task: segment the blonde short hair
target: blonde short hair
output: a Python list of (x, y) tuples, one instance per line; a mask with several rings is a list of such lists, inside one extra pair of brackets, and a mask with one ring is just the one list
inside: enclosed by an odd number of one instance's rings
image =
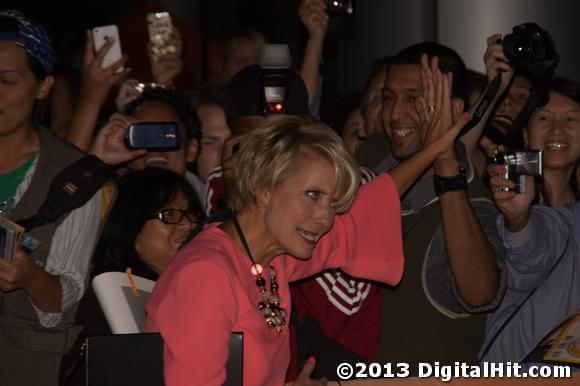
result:
[(360, 185), (360, 170), (356, 162), (346, 149), (340, 137), (326, 124), (309, 119), (295, 116), (276, 116), (268, 118), (257, 128), (243, 137), (239, 150), (235, 155), (233, 171), (233, 182), (231, 188), (230, 204), (234, 210), (238, 212), (251, 205), (256, 203), (256, 196), (259, 190), (270, 191), (296, 171), (296, 166), (302, 150), (311, 151), (323, 157), (333, 165), (336, 178), (335, 190), (332, 195), (336, 201), (336, 209), (337, 213), (345, 212), (350, 206)]

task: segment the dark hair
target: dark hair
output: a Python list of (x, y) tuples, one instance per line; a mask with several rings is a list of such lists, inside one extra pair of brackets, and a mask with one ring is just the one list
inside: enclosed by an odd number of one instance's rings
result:
[[(30, 69), (35, 76), (38, 81), (44, 80), (47, 76), (52, 75), (45, 70), (42, 66), (38, 60), (37, 60), (27, 52), (25, 51), (27, 57), (27, 61)], [(14, 19), (4, 16), (0, 16), (0, 32), (5, 33), (18, 35), (19, 33), (18, 23)]]
[(345, 124), (352, 112), (361, 107), (361, 99), (362, 97), (360, 92), (352, 92), (347, 94), (340, 98), (330, 118), (331, 118), (329, 124), (341, 137), (345, 129), (344, 128)]
[(125, 107), (125, 113), (129, 115), (133, 115), (137, 109), (147, 102), (158, 102), (166, 104), (174, 111), (186, 130), (187, 138), (193, 138), (200, 139), (201, 135), (196, 114), (189, 99), (183, 95), (174, 90), (167, 89), (160, 87), (152, 87), (148, 86), (143, 89), (142, 95), (134, 100)]
[(118, 195), (105, 224), (94, 254), (95, 263), (94, 274), (111, 271), (123, 271), (130, 266), (134, 274), (155, 280), (159, 276), (140, 260), (135, 248), (136, 239), (147, 221), (151, 219), (152, 215), (165, 207), (181, 192), (185, 195), (190, 207), (195, 213), (200, 222), (205, 217), (200, 204), (191, 186), (182, 176), (165, 169), (148, 167), (141, 170), (129, 172), (118, 180)]
[(439, 67), (442, 72), (453, 72), (452, 97), (462, 99), (467, 110), (468, 104), (468, 95), (467, 70), (464, 62), (457, 52), (450, 48), (435, 42), (423, 42), (412, 45), (404, 49), (395, 55), (392, 59), (391, 65), (420, 64), (420, 59), (422, 54), (426, 54), (430, 58), (437, 55), (439, 62)]
[(365, 80), (361, 91), (360, 104), (361, 109), (364, 111), (368, 104), (369, 90), (368, 90), (372, 82), (377, 76), (381, 74), (385, 74), (388, 70), (391, 63), (391, 57), (380, 57), (382, 58), (375, 59), (371, 65), (370, 69)]
[(191, 94), (191, 99), (193, 107), (197, 110), (202, 106), (213, 105), (220, 107), (225, 111), (225, 97), (226, 91), (225, 87), (220, 86), (206, 85)]
[(555, 92), (564, 96), (571, 99), (580, 104), (580, 83), (570, 79), (560, 78), (555, 78), (550, 81), (549, 88), (550, 91)]
[(466, 77), (467, 81), (468, 92), (470, 93), (476, 91), (483, 92), (487, 86), (488, 82), (486, 75), (474, 70), (467, 69)]

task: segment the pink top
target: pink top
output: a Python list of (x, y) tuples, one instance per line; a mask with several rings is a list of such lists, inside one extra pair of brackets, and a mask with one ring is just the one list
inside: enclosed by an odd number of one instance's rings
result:
[[(148, 313), (147, 331), (160, 332), (164, 340), (164, 369), (166, 386), (205, 386), (220, 385), (226, 380), (225, 365), (228, 355), (228, 343), (231, 331), (244, 332), (244, 386), (271, 385), (283, 385), (290, 357), (288, 325), (278, 335), (266, 326), (265, 320), (258, 308), (258, 289), (250, 272), (251, 262), (242, 250), (216, 224), (207, 226), (195, 239), (179, 251), (159, 279), (147, 307)], [(403, 255), (399, 196), (390, 175), (384, 174), (361, 188), (351, 209), (347, 213), (337, 217), (331, 230), (319, 240), (309, 261), (301, 261), (286, 255), (280, 256), (271, 261), (278, 274), (279, 292), (282, 304), (290, 316), (291, 299), (288, 283), (330, 268), (340, 268), (354, 277), (366, 278), (394, 285), (401, 279), (403, 268)], [(267, 289), (270, 280), (266, 271)]]

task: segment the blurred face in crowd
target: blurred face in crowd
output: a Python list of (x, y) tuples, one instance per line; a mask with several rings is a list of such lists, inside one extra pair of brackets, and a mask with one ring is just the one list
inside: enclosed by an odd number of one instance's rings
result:
[(225, 140), (231, 136), (231, 131), (227, 124), (225, 114), (223, 108), (217, 105), (200, 105), (197, 110), (198, 117), (201, 123), (201, 137), (200, 148), (197, 160), (197, 174), (202, 180), (207, 181), (208, 173), (221, 163), (223, 149)]
[(173, 224), (164, 223), (161, 219), (155, 218), (148, 220), (138, 235), (135, 244), (135, 248), (141, 260), (150, 268), (158, 273), (162, 271), (176, 253), (178, 248), (188, 236), (195, 226), (197, 221), (193, 222), (195, 218), (193, 214), (183, 215), (181, 221), (178, 221), (180, 214), (176, 211), (170, 211), (173, 209), (183, 210), (185, 211), (189, 210), (189, 205), (184, 193), (180, 191), (172, 202), (160, 211), (167, 214), (165, 218)]
[(48, 94), (54, 82), (54, 78), (50, 75), (43, 80), (38, 80), (30, 68), (26, 51), (12, 42), (8, 41), (0, 40), (0, 137), (9, 136), (22, 129), (32, 129), (34, 106), (37, 100), (45, 98)]
[(251, 65), (259, 63), (261, 53), (264, 43), (261, 41), (243, 38), (239, 38), (232, 41), (228, 46), (228, 50), (226, 54), (224, 69), (226, 81), (228, 80), (239, 71)]
[(382, 129), (381, 117), (382, 103), (382, 92), (386, 77), (386, 73), (382, 71), (374, 77), (370, 83), (368, 88), (366, 91), (364, 99), (364, 105), (362, 108), (362, 113), (364, 118), (365, 128), (366, 135), (371, 135), (380, 132)]
[(418, 152), (421, 148), (421, 136), (418, 116), (415, 105), (416, 99), (422, 93), (421, 77), (420, 79), (421, 67), (419, 64), (402, 64), (391, 66), (386, 76), (383, 93), (383, 108), (382, 115), (383, 125), (391, 142), (393, 155), (400, 160), (406, 159)]
[(531, 83), (527, 78), (520, 76), (514, 76), (512, 81), (490, 119), (492, 124), (505, 134), (510, 129), (515, 119), (526, 103), (530, 93)]
[(174, 172), (181, 175), (185, 175), (187, 163), (194, 161), (197, 155), (198, 144), (196, 139), (188, 139), (183, 126), (174, 110), (168, 105), (162, 102), (156, 101), (150, 101), (144, 103), (137, 109), (133, 115), (138, 121), (149, 122), (178, 122), (179, 126), (181, 147), (178, 150), (166, 152), (160, 152), (150, 151), (143, 156), (132, 161), (128, 166), (135, 171), (146, 167), (160, 167)]
[(293, 174), (285, 180), (278, 184), (272, 191), (259, 194), (258, 203), (263, 211), (267, 230), (270, 236), (273, 249), (285, 252), (299, 259), (309, 259), (317, 242), (331, 227), (334, 221), (335, 211), (333, 194), (336, 181), (334, 168), (328, 160), (313, 151), (301, 150), (301, 156)]
[(535, 110), (528, 122), (524, 135), (524, 140), (530, 149), (544, 150), (544, 166), (548, 169), (560, 169), (564, 168), (573, 170), (580, 158), (580, 105), (572, 99), (551, 90), (548, 103), (544, 106)]
[(366, 136), (364, 128), (364, 120), (359, 107), (351, 112), (346, 121), (343, 128), (342, 138), (344, 142), (346, 147), (350, 154), (354, 155), (359, 144)]

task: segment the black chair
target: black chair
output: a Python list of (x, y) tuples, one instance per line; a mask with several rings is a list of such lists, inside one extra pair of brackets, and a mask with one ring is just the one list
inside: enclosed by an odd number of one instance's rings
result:
[[(87, 386), (125, 386), (129, 385), (150, 386), (163, 386), (163, 342), (161, 336), (155, 333), (141, 333), (139, 334), (121, 334), (102, 336), (94, 336), (86, 338), (86, 366)], [(226, 365), (227, 377), (224, 386), (243, 386), (243, 333), (231, 333), (229, 355)]]

